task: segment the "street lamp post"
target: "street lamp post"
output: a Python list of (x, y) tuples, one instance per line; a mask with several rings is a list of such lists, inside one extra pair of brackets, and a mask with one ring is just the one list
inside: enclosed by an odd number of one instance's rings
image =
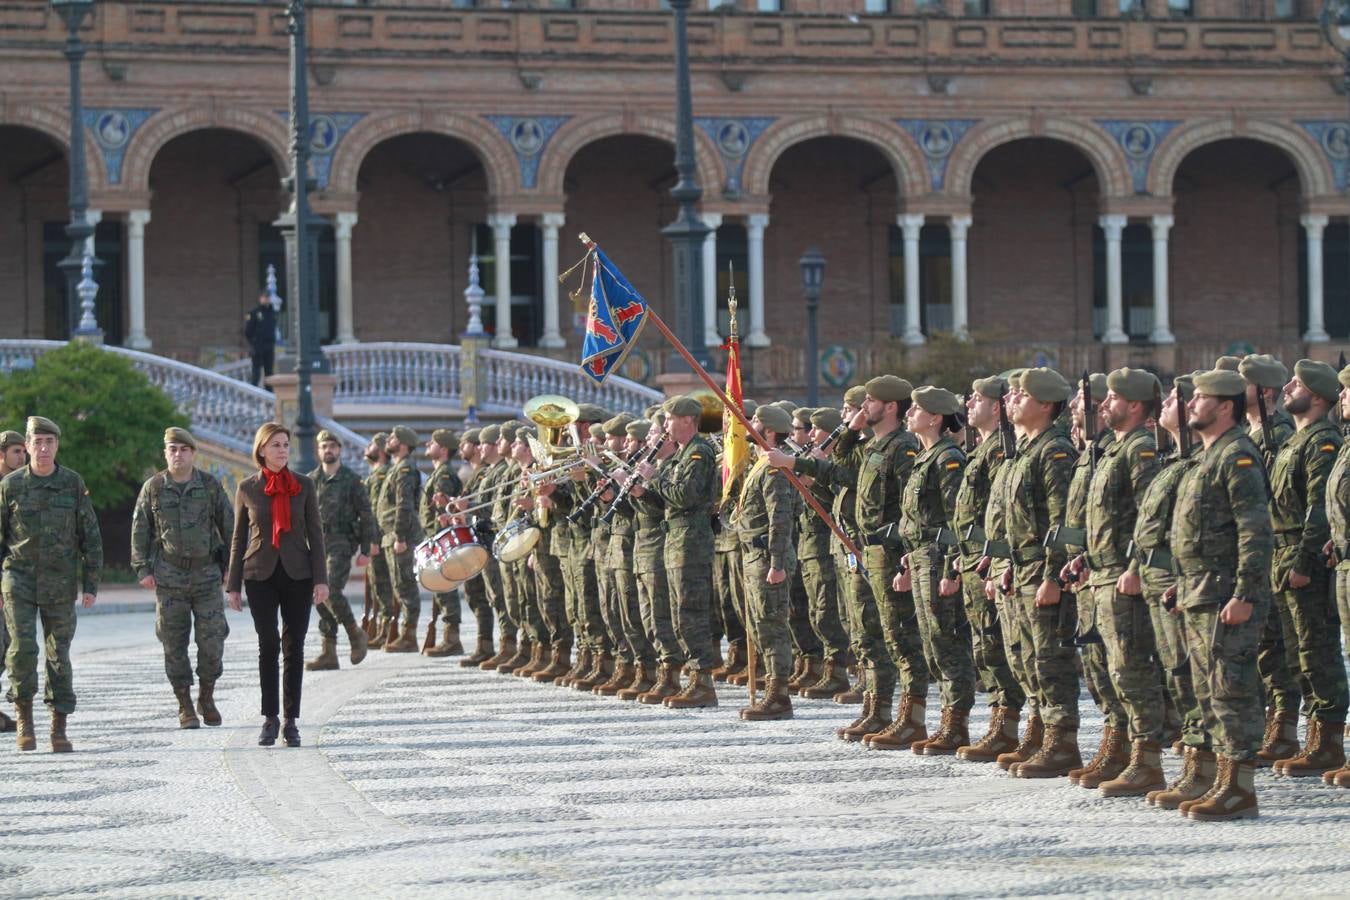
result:
[(72, 328), (71, 338), (101, 343), (103, 335), (92, 318), (80, 315), (79, 286), (83, 278), (84, 258), (88, 240), (95, 230), (87, 219), (88, 187), (84, 147), (84, 133), (81, 85), (81, 63), (86, 53), (78, 31), (93, 10), (94, 0), (52, 0), (52, 5), (67, 27), (67, 38), (64, 54), (69, 63), (69, 113), (70, 129), (69, 152), (69, 193), (70, 221), (64, 232), (71, 242), (71, 252), (58, 265), (64, 275), (66, 288), (67, 316)]
[(818, 248), (811, 245), (799, 260), (802, 277), (802, 285), (806, 300), (807, 318), (806, 371), (807, 405), (814, 408), (819, 405), (819, 395), (818, 388), (819, 372), (817, 338), (817, 317), (826, 261)]
[[(703, 193), (697, 180), (693, 138), (693, 124), (687, 32), (687, 16), (691, 0), (669, 0), (675, 23), (676, 113), (676, 147), (675, 162), (677, 181), (670, 193), (679, 206), (676, 219), (663, 230), (673, 246), (675, 332), (702, 368), (709, 369), (712, 363), (704, 341), (703, 306), (699, 292), (703, 289), (702, 244), (709, 231), (695, 208)], [(667, 367), (668, 372), (688, 372), (688, 366), (677, 352), (672, 351)]]

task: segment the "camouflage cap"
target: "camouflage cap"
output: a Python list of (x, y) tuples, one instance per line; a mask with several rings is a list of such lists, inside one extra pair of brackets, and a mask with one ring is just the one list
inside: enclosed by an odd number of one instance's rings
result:
[[(1099, 402), (1104, 400), (1109, 389), (1108, 376), (1103, 373), (1091, 373), (1089, 376), (1089, 383), (1091, 398), (1094, 402)], [(1072, 387), (1073, 393), (1081, 389), (1081, 384), (1076, 381)]]
[[(1338, 375), (1339, 382), (1346, 387), (1350, 388), (1350, 365), (1348, 365), (1342, 369)], [(6, 432), (6, 434), (11, 434), (14, 432)]]
[(912, 384), (906, 380), (898, 376), (888, 374), (875, 377), (867, 382), (865, 386), (867, 396), (884, 403), (889, 402), (899, 402), (910, 400), (913, 390)]
[(10, 447), (24, 444), (24, 436), (17, 431), (9, 430), (0, 433), (0, 451), (4, 451)]
[(30, 436), (40, 434), (48, 434), (53, 435), (59, 438), (61, 435), (61, 430), (52, 420), (39, 416), (29, 416), (26, 421), (26, 434)]
[(1173, 383), (1179, 390), (1180, 396), (1183, 403), (1190, 401), (1194, 395), (1195, 391), (1194, 374), (1183, 374), (1175, 377)]
[(959, 399), (951, 392), (943, 388), (929, 385), (917, 388), (912, 391), (912, 401), (926, 412), (935, 415), (951, 415), (959, 413), (961, 408)]
[(1145, 370), (1122, 367), (1111, 372), (1105, 379), (1110, 391), (1129, 402), (1151, 402), (1161, 385), (1155, 375)]
[(399, 442), (408, 447), (414, 447), (420, 442), (416, 431), (409, 427), (404, 425), (400, 425), (393, 428), (392, 434)]
[(693, 396), (686, 395), (669, 398), (663, 404), (663, 411), (670, 416), (683, 416), (701, 417), (703, 410), (702, 404)]
[(633, 420), (632, 416), (626, 413), (621, 413), (607, 420), (603, 425), (603, 431), (606, 436), (616, 437), (625, 435), (627, 427)]
[(1335, 369), (1330, 365), (1324, 362), (1307, 359), (1301, 359), (1295, 365), (1295, 376), (1311, 391), (1315, 394), (1330, 402), (1335, 402), (1338, 397), (1340, 386)]
[(636, 419), (629, 422), (625, 425), (625, 431), (628, 436), (641, 440), (645, 440), (652, 427), (652, 422), (646, 419)]
[(1021, 375), (1021, 389), (1035, 400), (1044, 403), (1060, 402), (1068, 399), (1073, 389), (1061, 374), (1049, 367), (1027, 368)]
[(440, 428), (433, 431), (431, 437), (433, 441), (442, 447), (453, 451), (458, 445), (459, 441), (454, 431), (447, 428)]
[(603, 422), (610, 418), (611, 414), (602, 407), (591, 403), (582, 403), (577, 405), (579, 413), (576, 421), (591, 423)]
[(1196, 393), (1202, 394), (1213, 397), (1227, 397), (1245, 395), (1247, 381), (1240, 373), (1229, 370), (1216, 370), (1193, 374), (1194, 389)]
[(1214, 365), (1214, 370), (1235, 371), (1239, 371), (1240, 364), (1242, 360), (1239, 357), (1230, 355), (1219, 356)]
[(381, 431), (376, 433), (371, 437), (371, 442), (374, 443), (383, 448), (387, 441), (389, 436), (387, 432)]
[(478, 438), (481, 443), (486, 444), (490, 443), (494, 444), (501, 439), (501, 429), (500, 425), (493, 424), (481, 427), (478, 432)]
[(460, 443), (466, 443), (476, 445), (480, 443), (480, 429), (469, 429), (460, 434)]
[(1247, 382), (1259, 387), (1280, 389), (1289, 381), (1289, 374), (1286, 366), (1279, 360), (1268, 354), (1252, 354), (1242, 359), (1236, 370)]
[(1007, 392), (1007, 384), (1004, 379), (998, 376), (992, 376), (985, 378), (977, 379), (972, 382), (972, 390), (990, 399), (999, 399)]
[(780, 434), (786, 434), (791, 431), (792, 417), (789, 413), (777, 406), (772, 404), (759, 407), (753, 417), (768, 429)]
[(867, 390), (865, 385), (856, 385), (847, 389), (844, 394), (844, 403), (855, 408), (859, 408), (866, 399)]
[(603, 441), (606, 435), (604, 424), (600, 422), (592, 422), (587, 429), (587, 434), (592, 441)]
[(841, 412), (837, 409), (825, 407), (817, 409), (811, 415), (810, 422), (814, 427), (827, 432), (832, 432), (842, 423)]
[[(186, 429), (179, 427), (167, 427), (162, 438), (165, 445), (172, 443), (185, 445), (196, 451), (197, 445), (194, 436)], [(319, 440), (322, 440), (322, 435), (327, 432), (320, 432)]]
[(499, 437), (508, 441), (515, 441), (518, 429), (522, 426), (517, 422), (514, 420), (502, 423), (498, 426), (499, 432)]

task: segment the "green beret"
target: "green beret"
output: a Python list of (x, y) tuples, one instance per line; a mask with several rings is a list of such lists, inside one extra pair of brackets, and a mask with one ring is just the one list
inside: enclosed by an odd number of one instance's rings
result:
[(800, 407), (793, 411), (792, 415), (794, 422), (802, 427), (810, 427), (810, 416), (817, 410), (809, 407)]
[(1259, 387), (1280, 389), (1289, 381), (1288, 370), (1282, 362), (1269, 354), (1252, 354), (1242, 359), (1236, 369), (1247, 382)]
[(410, 427), (404, 425), (400, 425), (393, 428), (393, 436), (401, 443), (409, 447), (415, 447), (419, 442), (417, 433)]
[(959, 413), (961, 408), (959, 399), (951, 392), (945, 389), (931, 385), (914, 389), (911, 396), (914, 403), (927, 412), (934, 415), (951, 415)]
[(656, 426), (660, 426), (664, 424), (666, 418), (666, 414), (663, 409), (655, 409), (647, 418)]
[(652, 427), (651, 421), (644, 419), (636, 419), (629, 422), (625, 425), (626, 434), (631, 437), (641, 440), (645, 440)]
[(1008, 382), (1010, 389), (1017, 390), (1021, 390), (1021, 378), (1027, 369), (1019, 369), (1010, 370), (1004, 374), (1004, 379)]
[(1041, 367), (1025, 369), (1021, 376), (1021, 389), (1038, 402), (1051, 403), (1067, 400), (1073, 390), (1061, 374), (1050, 368)]
[(29, 416), (26, 421), (26, 432), (29, 436), (41, 434), (48, 434), (53, 435), (59, 438), (61, 434), (60, 428), (51, 420), (40, 416)]
[(1229, 355), (1219, 356), (1214, 365), (1214, 370), (1235, 371), (1239, 371), (1241, 360), (1239, 357)]
[(605, 421), (611, 417), (610, 413), (602, 407), (591, 403), (583, 403), (578, 405), (579, 414), (577, 420), (578, 422), (596, 423)]
[(1330, 365), (1324, 362), (1307, 359), (1301, 359), (1295, 365), (1295, 376), (1313, 393), (1331, 402), (1335, 402), (1338, 398), (1340, 386), (1335, 369)]
[(537, 437), (537, 431), (534, 426), (525, 424), (518, 424), (515, 430), (515, 435), (513, 440), (517, 442), (527, 442), (530, 437)]
[(769, 405), (775, 406), (785, 411), (790, 415), (794, 413), (798, 406), (790, 400), (778, 400)]
[(501, 426), (496, 424), (489, 425), (481, 427), (478, 432), (478, 438), (481, 443), (486, 444), (495, 444), (502, 438)]
[[(163, 441), (165, 445), (172, 443), (176, 443), (188, 446), (195, 451), (197, 446), (194, 436), (187, 430), (180, 427), (169, 427), (164, 431)], [(326, 432), (321, 432), (320, 441)]]
[(432, 432), (432, 440), (442, 447), (453, 451), (458, 445), (458, 440), (456, 435), (453, 430), (446, 428), (436, 429)]
[(905, 401), (910, 399), (914, 389), (909, 381), (894, 375), (882, 375), (869, 380), (865, 386), (867, 396), (884, 403)]
[(684, 416), (701, 417), (703, 410), (702, 404), (693, 396), (684, 395), (667, 399), (663, 405), (664, 412), (671, 416)]
[(1193, 375), (1194, 388), (1195, 392), (1213, 397), (1229, 397), (1241, 395), (1245, 395), (1247, 382), (1243, 375), (1230, 370), (1213, 370)]
[(813, 426), (827, 432), (832, 432), (841, 424), (842, 420), (839, 409), (825, 407), (817, 409), (812, 413), (810, 421)]
[(779, 434), (786, 434), (791, 431), (792, 419), (790, 414), (776, 405), (765, 405), (759, 407), (753, 417), (767, 428)]
[(860, 408), (866, 398), (867, 392), (865, 385), (856, 385), (847, 389), (844, 394), (844, 403), (855, 408)]
[(606, 437), (606, 432), (603, 423), (599, 422), (594, 422), (588, 425), (588, 435), (592, 441), (601, 441)]
[(743, 412), (746, 417), (749, 418), (753, 417), (758, 408), (758, 403), (751, 399), (744, 399), (742, 405)]
[(990, 399), (998, 400), (1007, 392), (1007, 384), (1001, 377), (992, 376), (985, 378), (977, 379), (972, 382), (972, 390)]
[(498, 426), (500, 439), (501, 438), (511, 442), (516, 439), (517, 431), (521, 427), (520, 423), (513, 420), (502, 423)]
[[(1338, 379), (1341, 384), (1347, 387), (1350, 387), (1350, 365), (1347, 365), (1338, 375)], [(6, 434), (13, 434), (13, 432), (6, 432)]]
[(24, 436), (17, 431), (7, 430), (0, 434), (0, 453), (12, 446), (20, 445), (24, 445)]
[(476, 445), (480, 443), (480, 429), (467, 429), (460, 437), (460, 442), (472, 444)]
[(662, 404), (652, 404), (645, 409), (643, 413), (643, 418), (651, 419), (654, 413), (662, 410)]
[(389, 436), (387, 432), (380, 431), (374, 434), (371, 439), (371, 442), (374, 443), (383, 448), (387, 442)]
[[(1107, 375), (1103, 373), (1091, 373), (1089, 376), (1089, 384), (1092, 401), (1099, 403), (1105, 399), (1109, 388)], [(1072, 389), (1076, 391), (1081, 389), (1081, 382), (1075, 382)]]
[(1174, 379), (1174, 386), (1178, 388), (1181, 399), (1183, 403), (1189, 402), (1194, 397), (1195, 389), (1194, 376), (1190, 374), (1177, 375)]
[(1110, 391), (1130, 402), (1152, 402), (1161, 385), (1155, 375), (1145, 370), (1123, 367), (1111, 372), (1105, 379)]
[(606, 421), (603, 425), (604, 434), (613, 437), (622, 436), (627, 433), (627, 426), (633, 421), (633, 417), (626, 413), (621, 413)]

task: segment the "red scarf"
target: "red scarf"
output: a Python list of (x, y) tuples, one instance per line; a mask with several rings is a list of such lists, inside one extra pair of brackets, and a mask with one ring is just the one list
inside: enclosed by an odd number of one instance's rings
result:
[(301, 484), (287, 467), (275, 472), (263, 467), (262, 473), (265, 480), (264, 493), (272, 498), (272, 546), (279, 549), (281, 534), (291, 531), (291, 519), (290, 498), (301, 493)]

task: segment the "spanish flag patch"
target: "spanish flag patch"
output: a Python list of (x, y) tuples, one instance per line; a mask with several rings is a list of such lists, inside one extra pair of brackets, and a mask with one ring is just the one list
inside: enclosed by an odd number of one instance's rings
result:
[(1060, 460), (1067, 459), (1069, 455), (1066, 451), (1059, 451), (1054, 453), (1052, 457), (1055, 460)]
[(1142, 450), (1139, 454), (1140, 458), (1149, 459), (1156, 457), (1156, 451), (1150, 450)]
[(951, 461), (946, 464), (946, 469), (951, 470), (959, 469), (961, 465), (959, 461)]
[(690, 460), (703, 460), (703, 455), (699, 452), (695, 452), (690, 455)]
[(1255, 460), (1249, 456), (1244, 455), (1236, 458), (1235, 463), (1238, 467), (1249, 467), (1254, 464)]
[(905, 451), (907, 456), (912, 458), (917, 456), (917, 452), (912, 449), (908, 449)]
[(1320, 446), (1320, 451), (1326, 453), (1330, 453), (1335, 452), (1336, 448), (1332, 443), (1326, 443)]

